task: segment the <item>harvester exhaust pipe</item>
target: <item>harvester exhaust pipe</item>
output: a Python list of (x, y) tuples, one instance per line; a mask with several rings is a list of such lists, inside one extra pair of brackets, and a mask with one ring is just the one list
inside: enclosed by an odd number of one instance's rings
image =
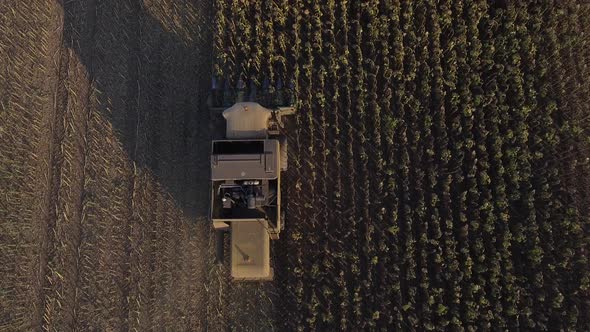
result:
[(222, 231), (218, 230), (219, 231), (215, 231), (215, 235), (216, 255), (216, 263), (219, 264), (223, 264), (224, 260), (224, 233), (226, 232)]

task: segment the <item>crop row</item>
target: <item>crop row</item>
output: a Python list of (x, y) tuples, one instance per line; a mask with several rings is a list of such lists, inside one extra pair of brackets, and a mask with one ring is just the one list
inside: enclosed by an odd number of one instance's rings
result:
[[(587, 127), (588, 80), (582, 74), (588, 71), (584, 23), (588, 5), (522, 4), (504, 6), (483, 1), (372, 1), (363, 3), (328, 1), (322, 4), (305, 1), (290, 1), (289, 11), (278, 11), (280, 1), (253, 1), (247, 5), (220, 1), (216, 16), (216, 74), (225, 77), (230, 88), (239, 80), (259, 86), (260, 82), (293, 82), (298, 111), (291, 137), (293, 163), (288, 174), (288, 236), (278, 244), (288, 255), (275, 264), (285, 282), (284, 297), (290, 320), (279, 320), (291, 328), (332, 328), (349, 329), (375, 327), (431, 329), (449, 326), (466, 329), (497, 327), (534, 329), (587, 328), (589, 268), (587, 264), (588, 218), (588, 191), (573, 179), (588, 173), (588, 147), (582, 136)], [(248, 16), (265, 18), (259, 23), (243, 24)], [(287, 39), (291, 49), (275, 46)]]

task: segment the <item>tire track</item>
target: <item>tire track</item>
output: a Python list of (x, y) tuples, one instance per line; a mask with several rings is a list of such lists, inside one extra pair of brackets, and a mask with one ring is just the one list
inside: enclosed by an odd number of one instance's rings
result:
[[(82, 227), (82, 223), (84, 219), (85, 181), (87, 146), (87, 127), (89, 115), (89, 105), (91, 86), (91, 79), (80, 59), (74, 55), (75, 49), (67, 49), (67, 67), (63, 69), (67, 78), (62, 80), (64, 87), (63, 93), (67, 99), (63, 116), (64, 134), (60, 149), (63, 156), (58, 193), (58, 204), (56, 215), (55, 242), (60, 244), (55, 248), (56, 261), (51, 276), (52, 290), (60, 308), (68, 307), (68, 309), (53, 313), (50, 308), (46, 309), (46, 316), (48, 327), (52, 325), (52, 314), (58, 314), (54, 323), (58, 326), (76, 327), (77, 306), (79, 289), (79, 279)], [(66, 27), (65, 33), (69, 35), (82, 35), (87, 31), (77, 31), (73, 24)], [(73, 11), (77, 15), (83, 13), (85, 8), (77, 8), (65, 7), (64, 12)]]
[(4, 1), (0, 6), (0, 81), (4, 83), (0, 91), (0, 216), (2, 222), (0, 226), (0, 266), (0, 329), (14, 330), (31, 329), (40, 325), (42, 320), (43, 288), (47, 257), (42, 252), (47, 237), (51, 235), (50, 228), (52, 204), (51, 196), (53, 173), (51, 166), (52, 156), (50, 149), (53, 139), (51, 126), (54, 122), (52, 94), (55, 90), (54, 63), (52, 54), (57, 53), (56, 42), (61, 31), (58, 20), (53, 17), (58, 14), (51, 4), (40, 1), (23, 2), (17, 1)]
[(44, 205), (40, 212), (43, 230), (40, 243), (41, 245), (40, 270), (39, 274), (41, 287), (38, 311), (38, 317), (39, 328), (47, 329), (47, 325), (50, 319), (52, 300), (47, 293), (52, 287), (54, 277), (55, 252), (53, 245), (56, 240), (56, 223), (58, 211), (57, 203), (59, 199), (59, 189), (61, 185), (61, 171), (63, 160), (63, 139), (65, 130), (64, 119), (68, 101), (66, 87), (63, 81), (68, 77), (69, 55), (62, 49), (64, 33), (64, 12), (61, 8), (57, 10), (57, 23), (55, 40), (50, 43), (50, 54), (54, 54), (53, 62), (48, 65), (55, 71), (55, 80), (48, 82), (48, 85), (53, 84), (52, 88), (53, 103), (47, 115), (42, 121), (43, 127), (47, 129), (48, 145), (43, 147), (47, 152), (43, 151), (47, 160), (46, 165), (49, 169), (46, 186), (47, 190), (43, 199)]

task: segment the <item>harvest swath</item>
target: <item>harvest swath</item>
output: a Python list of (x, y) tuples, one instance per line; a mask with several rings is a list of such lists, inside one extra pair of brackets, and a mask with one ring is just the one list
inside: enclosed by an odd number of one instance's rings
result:
[[(0, 331), (40, 330), (62, 331), (77, 330), (218, 330), (228, 326), (261, 326), (261, 318), (250, 315), (238, 321), (227, 314), (224, 321), (216, 318), (229, 303), (241, 305), (242, 290), (229, 284), (223, 271), (212, 264), (206, 219), (208, 190), (209, 115), (205, 103), (210, 72), (212, 41), (208, 28), (212, 12), (212, 4), (189, 1), (9, 1), (0, 2), (0, 266)], [(262, 308), (270, 304), (262, 286), (246, 290), (257, 300), (243, 306)]]
[(589, 220), (588, 181), (589, 169), (588, 112), (590, 104), (588, 29), (589, 6), (580, 1), (532, 3), (528, 5), (489, 4), (485, 1), (302, 1), (217, 1), (215, 8), (215, 72), (231, 88), (239, 79), (260, 90), (263, 81), (292, 83), (299, 111), (290, 144), (296, 164), (288, 173), (287, 239), (278, 243), (277, 273), (284, 307), (278, 321), (289, 329), (442, 329), (451, 327), (469, 329), (588, 329), (590, 321), (590, 268), (588, 260)]

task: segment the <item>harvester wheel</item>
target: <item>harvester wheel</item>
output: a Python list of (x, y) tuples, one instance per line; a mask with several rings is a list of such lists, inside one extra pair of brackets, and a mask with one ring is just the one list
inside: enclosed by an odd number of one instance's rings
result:
[(288, 167), (288, 146), (286, 137), (282, 137), (280, 140), (280, 159), (281, 171), (286, 171)]
[(224, 260), (224, 239), (225, 231), (221, 230), (216, 230), (215, 232), (215, 236), (216, 256), (216, 263), (219, 264), (223, 264)]

